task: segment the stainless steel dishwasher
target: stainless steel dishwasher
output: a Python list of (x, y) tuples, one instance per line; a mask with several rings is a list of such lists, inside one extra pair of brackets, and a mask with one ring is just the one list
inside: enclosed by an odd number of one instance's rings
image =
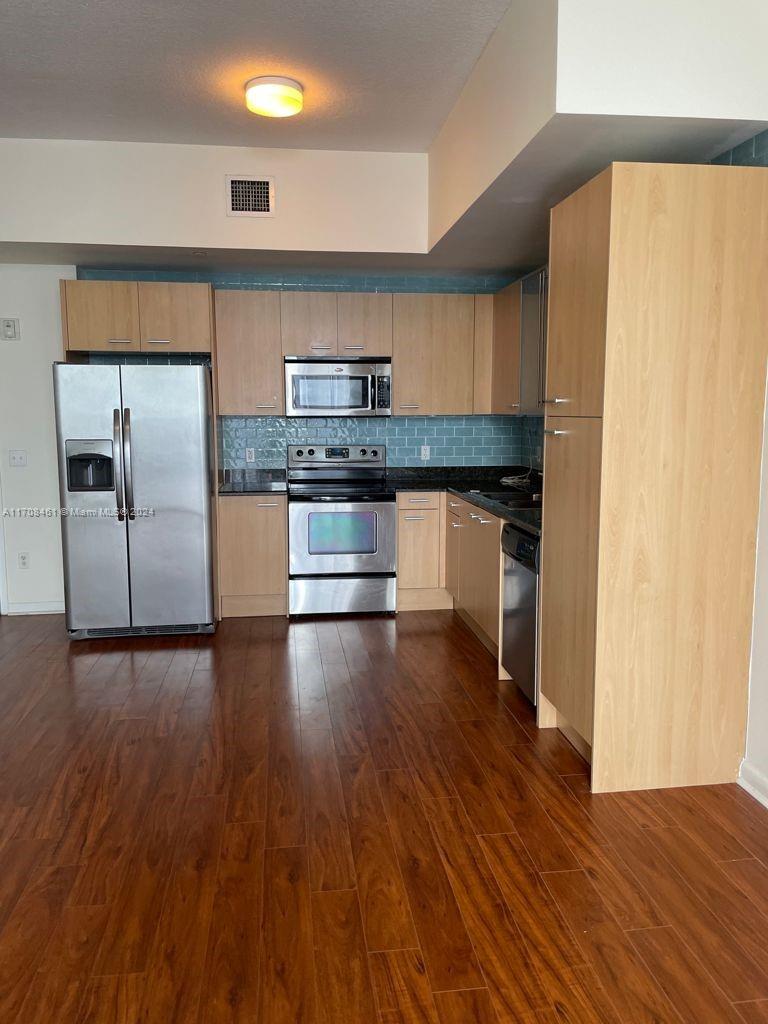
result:
[(537, 704), (537, 626), (539, 559), (539, 539), (518, 529), (510, 522), (503, 527), (501, 543), (504, 560), (503, 612), (501, 664), (518, 686), (533, 704)]

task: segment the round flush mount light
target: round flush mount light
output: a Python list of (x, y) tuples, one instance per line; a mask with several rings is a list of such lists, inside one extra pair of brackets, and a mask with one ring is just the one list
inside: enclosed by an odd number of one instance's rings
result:
[(264, 76), (249, 80), (245, 86), (245, 100), (248, 110), (261, 116), (274, 117), (287, 117), (300, 113), (303, 107), (303, 89), (300, 83), (289, 78), (272, 76)]

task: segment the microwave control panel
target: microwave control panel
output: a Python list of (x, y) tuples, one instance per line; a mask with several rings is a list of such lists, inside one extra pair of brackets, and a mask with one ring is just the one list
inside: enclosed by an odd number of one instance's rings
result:
[(376, 379), (376, 409), (389, 409), (391, 405), (391, 376), (378, 376)]

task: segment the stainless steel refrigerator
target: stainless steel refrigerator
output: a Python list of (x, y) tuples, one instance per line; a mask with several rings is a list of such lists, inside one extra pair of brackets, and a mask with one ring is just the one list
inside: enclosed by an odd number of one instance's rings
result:
[(76, 365), (54, 364), (54, 379), (65, 581), (66, 624), (72, 638), (141, 634), (213, 632), (214, 626), (212, 571), (212, 518), (210, 370), (202, 366), (116, 365)]

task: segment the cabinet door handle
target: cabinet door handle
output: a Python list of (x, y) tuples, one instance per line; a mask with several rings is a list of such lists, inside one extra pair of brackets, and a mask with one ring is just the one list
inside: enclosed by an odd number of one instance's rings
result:
[(521, 407), (519, 402), (517, 403), (510, 403), (508, 407), (508, 408), (512, 409), (516, 409)]
[(481, 518), (479, 514), (469, 513), (469, 518), (472, 519), (478, 520)]
[(549, 429), (545, 429), (544, 432), (545, 435), (554, 436), (560, 436), (565, 435), (570, 432), (565, 430)]
[(426, 517), (422, 516), (411, 516), (407, 515), (403, 517), (407, 521), (424, 521)]
[(494, 521), (480, 518), (478, 522), (483, 525), (490, 524)]
[(456, 502), (449, 501), (449, 507), (460, 507), (460, 503)]
[(463, 528), (463, 524), (456, 523), (452, 523), (450, 524), (452, 528)]
[(274, 502), (272, 503), (257, 503), (257, 507), (261, 508), (265, 508), (278, 507), (278, 502)]
[(150, 338), (145, 340), (147, 344), (171, 344), (171, 339), (158, 339)]
[(133, 341), (130, 339), (108, 339), (106, 343), (111, 344), (128, 345), (133, 344)]
[(399, 408), (404, 409), (416, 409), (420, 408), (420, 404), (400, 404)]
[(360, 351), (364, 350), (365, 346), (363, 345), (345, 345), (344, 348), (346, 350), (355, 350)]
[(332, 346), (330, 345), (316, 344), (314, 343), (309, 345), (311, 349), (324, 350), (330, 350)]
[(276, 408), (276, 403), (257, 403), (255, 408)]
[(408, 499), (410, 503), (428, 503), (430, 499), (426, 498), (410, 498)]
[(543, 404), (551, 404), (556, 405), (568, 403), (569, 399), (561, 397), (556, 397), (552, 398), (543, 398)]

